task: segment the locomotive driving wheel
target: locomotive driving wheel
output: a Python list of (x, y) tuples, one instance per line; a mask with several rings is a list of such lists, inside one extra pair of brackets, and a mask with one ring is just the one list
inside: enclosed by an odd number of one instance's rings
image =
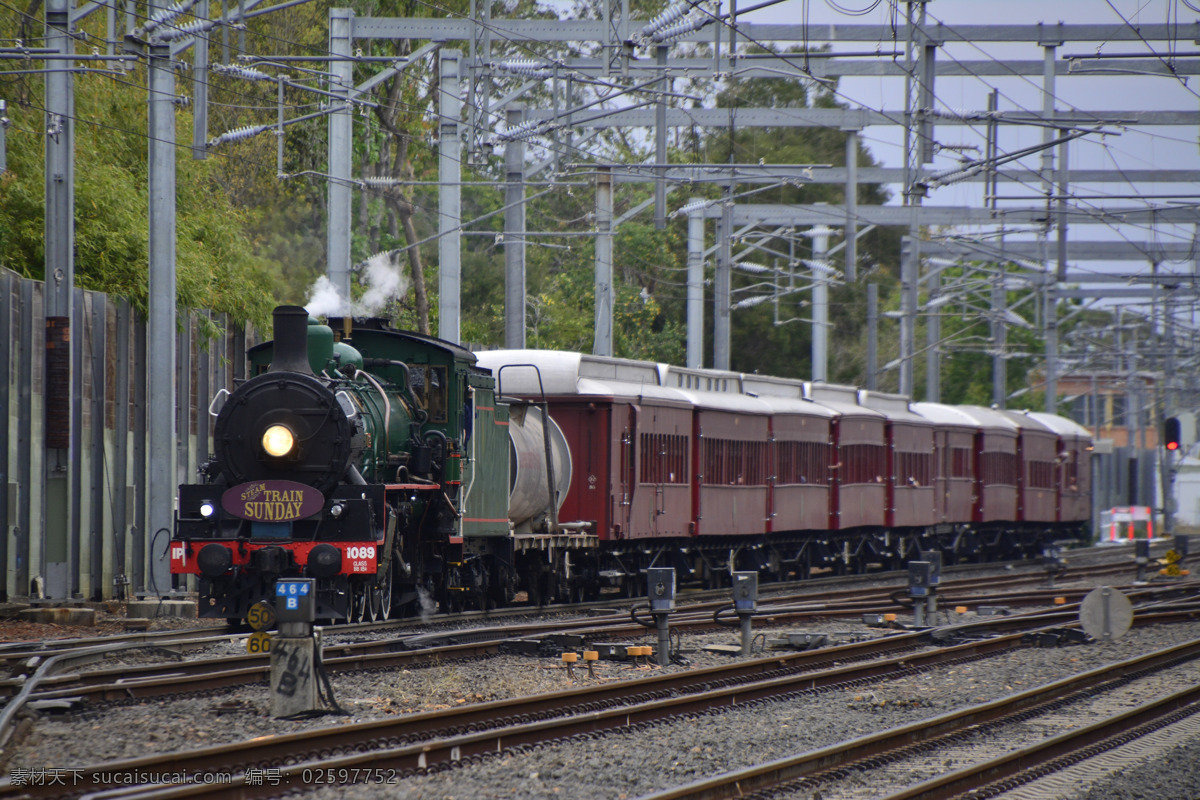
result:
[(392, 609), (392, 573), (390, 565), (382, 575), (378, 577), (374, 586), (370, 590), (370, 613), (373, 621), (382, 621), (390, 618)]
[(368, 605), (368, 590), (365, 584), (359, 580), (354, 580), (351, 585), (350, 592), (350, 601), (349, 622), (354, 623), (362, 622), (366, 613)]

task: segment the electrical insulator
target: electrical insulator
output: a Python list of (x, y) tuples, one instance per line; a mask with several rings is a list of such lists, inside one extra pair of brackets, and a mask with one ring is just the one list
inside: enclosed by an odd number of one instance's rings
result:
[(690, 20), (686, 20), (667, 27), (652, 34), (650, 38), (656, 43), (660, 44), (664, 44), (694, 31), (698, 30), (708, 24), (710, 20), (706, 18), (697, 18)]
[(546, 77), (552, 74), (552, 67), (548, 64), (530, 59), (511, 59), (494, 64), (497, 68), (510, 72), (535, 77)]
[(195, 4), (197, 0), (182, 0), (173, 5), (154, 13), (146, 24), (144, 30), (148, 33), (165, 24), (169, 23), (188, 11)]
[(245, 80), (255, 81), (274, 80), (271, 76), (252, 68), (238, 65), (213, 65), (212, 71), (222, 75), (241, 78)]
[(648, 24), (643, 27), (642, 32), (643, 36), (651, 36), (660, 30), (665, 26), (680, 19), (690, 11), (691, 7), (688, 3), (680, 2), (669, 7), (651, 20)]
[(178, 26), (172, 26), (163, 31), (158, 38), (162, 41), (172, 41), (189, 36), (193, 36), (200, 33), (210, 30), (216, 26), (218, 22), (214, 20), (195, 20)]
[(269, 125), (261, 125), (257, 126), (246, 126), (229, 131), (211, 140), (208, 145), (210, 148), (225, 143), (229, 143), (239, 141), (250, 138), (274, 127)]

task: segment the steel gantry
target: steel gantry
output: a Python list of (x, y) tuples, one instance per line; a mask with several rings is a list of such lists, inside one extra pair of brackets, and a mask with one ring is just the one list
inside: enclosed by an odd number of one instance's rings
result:
[[(327, 275), (344, 298), (350, 295), (353, 190), (365, 182), (353, 173), (354, 110), (381, 81), (430, 55), (437, 61), (438, 235), (440, 336), (459, 342), (461, 321), (462, 163), (491, 170), (494, 145), (504, 145), (506, 345), (521, 346), (525, 328), (524, 249), (526, 184), (543, 170), (562, 170), (564, 161), (588, 161), (597, 196), (588, 236), (596, 237), (596, 353), (613, 353), (613, 232), (631, 214), (614, 215), (614, 191), (623, 182), (653, 183), (655, 197), (630, 213), (652, 208), (656, 226), (668, 224), (672, 190), (713, 182), (725, 197), (677, 207), (688, 229), (688, 364), (701, 366), (706, 268), (713, 268), (713, 366), (728, 367), (732, 310), (749, 298), (734, 300), (733, 270), (766, 245), (749, 233), (812, 239), (813, 259), (794, 258), (769, 281), (775, 303), (799, 291), (795, 280), (812, 280), (813, 378), (824, 377), (824, 302), (832, 280), (858, 281), (859, 237), (873, 225), (907, 230), (899, 387), (911, 393), (922, 285), (927, 289), (926, 398), (938, 399), (941, 340), (933, 310), (945, 289), (931, 259), (948, 258), (1004, 264), (991, 281), (993, 345), (1003, 349), (1007, 309), (1002, 296), (1012, 280), (1038, 288), (1049, 408), (1059, 370), (1059, 300), (1103, 296), (1152, 301), (1165, 326), (1174, 324), (1179, 303), (1195, 296), (1194, 242), (1140, 235), (1113, 242), (1070, 239), (1069, 229), (1083, 225), (1180, 226), (1200, 223), (1195, 204), (1118, 205), (1077, 194), (1080, 185), (1125, 182), (1196, 183), (1200, 170), (1079, 169), (1067, 163), (1071, 139), (1144, 127), (1200, 125), (1200, 112), (1189, 110), (1062, 110), (1055, 101), (1058, 79), (1106, 75), (1103, 53), (1061, 53), (1071, 43), (1105, 42), (1108, 47), (1174, 41), (1180, 31), (1173, 25), (930, 25), (923, 0), (909, 2), (902, 42), (887, 25), (765, 25), (739, 20), (735, 5), (674, 3), (652, 20), (632, 19), (626, 0), (604, 0), (597, 19), (507, 19), (487, 0), (473, 0), (471, 14), (461, 19), (357, 17), (350, 9), (331, 9), (324, 114), (329, 118)], [(207, 0), (170, 7), (152, 3), (150, 20), (127, 37), (128, 50), (148, 63), (150, 89), (150, 279), (149, 390), (154, 399), (148, 435), (152, 475), (171, 475), (177, 468), (175, 277), (175, 66), (192, 49), (195, 116), (191, 149), (197, 158), (226, 141), (270, 131), (282, 140), (287, 119), (207, 138), (207, 77), (219, 68), (234, 74), (228, 47), (229, 25), (272, 10), (248, 0), (211, 19)], [(669, 128), (733, 128), (728, 108), (684, 108), (674, 82), (683, 77), (722, 81), (784, 76), (816, 86), (830, 79), (875, 76), (906, 80), (904, 108), (737, 108), (736, 127), (831, 128), (846, 134), (845, 165), (669, 164)], [(47, 69), (46, 163), (47, 317), (76, 317), (72, 258), (71, 69)], [(1041, 109), (950, 109), (938, 100), (937, 82), (948, 76), (1041, 78)], [(71, 26), (101, 5), (75, 10), (67, 0), (47, 0), (45, 58), (68, 67), (77, 56)], [(772, 187), (792, 182), (844, 186), (842, 205), (756, 203), (742, 187)], [(904, 168), (859, 167), (861, 133), (884, 126), (901, 128), (907, 141)], [(639, 127), (654, 153), (651, 164), (620, 164), (591, 151), (600, 131)], [(936, 170), (940, 131), (988, 128), (984, 157)], [(71, 593), (78, 570), (77, 532), (45, 542), (51, 591)], [(1022, 43), (1041, 48), (1041, 59), (965, 60), (940, 55), (949, 47), (969, 43)], [(374, 63), (358, 54), (359, 42), (402, 39), (428, 43), (406, 58), (388, 58), (378, 73), (356, 86), (354, 72)], [(1024, 153), (1002, 151), (998, 131), (1016, 126), (1042, 129), (1037, 169), (1015, 163)], [(1123, 59), (1122, 70), (1175, 79), (1200, 74), (1200, 62), (1146, 57)], [(1192, 259), (1188, 272), (1138, 269), (1098, 276), (1077, 266), (1083, 261), (1159, 262)], [(170, 527), (174, 481), (151, 481), (147, 533)], [(958, 182), (984, 184), (988, 195), (977, 207), (932, 204), (937, 189)], [(858, 204), (859, 186), (899, 182), (908, 207)], [(45, 462), (47, 486), (71, 469), (72, 438)], [(46, 494), (43, 517), (67, 508), (66, 532), (79, 516), (53, 487)], [(108, 5), (109, 41), (101, 60), (117, 63), (118, 14)], [(882, 44), (875, 52), (818, 52), (814, 44)], [(206, 32), (222, 29), (224, 64), (213, 66)], [(151, 573), (166, 586), (165, 558), (151, 552)], [(981, 246), (984, 229), (1021, 232)], [(800, 44), (810, 48), (803, 59), (773, 50)], [(877, 294), (869, 290), (867, 315), (878, 320)], [(828, 271), (839, 247), (844, 268), (838, 277)], [(76, 381), (79, 360), (72, 352), (68, 375)], [(997, 387), (1003, 387), (1002, 358), (997, 365)], [(1013, 186), (1027, 193), (1002, 195)]]

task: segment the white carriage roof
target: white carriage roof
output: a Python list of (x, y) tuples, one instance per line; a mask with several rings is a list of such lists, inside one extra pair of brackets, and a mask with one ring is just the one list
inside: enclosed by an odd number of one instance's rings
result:
[(983, 428), (993, 430), (998, 430), (1016, 433), (1019, 429), (1018, 424), (1004, 412), (981, 406), (958, 406), (957, 408), (965, 414), (972, 418)]
[(742, 388), (746, 394), (757, 397), (772, 408), (775, 413), (809, 415), (831, 418), (838, 416), (838, 412), (830, 408), (814, 402), (805, 398), (803, 382), (798, 380), (746, 374), (742, 378)]
[(767, 415), (773, 412), (772, 406), (757, 398), (742, 394), (732, 393), (684, 390), (675, 390), (685, 396), (697, 408), (704, 410), (736, 411), (742, 413)]
[(1032, 416), (1028, 410), (1015, 411), (1013, 410), (1008, 410), (1004, 412), (1009, 418), (1013, 420), (1018, 427), (1025, 430), (1032, 430), (1042, 432), (1055, 432)]
[(548, 396), (589, 396), (668, 400), (701, 408), (756, 414), (772, 414), (772, 406), (741, 392), (741, 374), (727, 371), (687, 369), (649, 362), (590, 355), (573, 352), (538, 350), (492, 350), (478, 353), (478, 365), (491, 370), (497, 376), (498, 392), (511, 396), (538, 398), (543, 392)]
[(980, 427), (980, 422), (973, 417), (962, 408), (933, 402), (917, 402), (910, 405), (914, 411), (934, 423), (943, 426), (964, 427), (974, 429)]
[(1093, 434), (1086, 428), (1067, 418), (1043, 412), (1027, 412), (1028, 415), (1057, 433), (1061, 436), (1091, 439)]
[(544, 392), (546, 396), (585, 396), (665, 399), (682, 403), (691, 402), (684, 395), (661, 384), (661, 365), (653, 363), (600, 357), (565, 351), (535, 350), (494, 350), (478, 352), (478, 366), (491, 370), (497, 381), (497, 392), (509, 396), (537, 398)]
[(911, 410), (908, 396), (865, 390), (859, 390), (859, 400), (862, 405), (882, 413), (892, 420), (901, 420), (912, 423), (918, 423), (922, 425), (932, 425), (931, 420)]
[(735, 372), (711, 369), (692, 368), (664, 365), (664, 384), (673, 388), (703, 392), (728, 393), (740, 394), (742, 390), (742, 375)]
[(820, 382), (804, 382), (805, 396), (809, 399), (819, 404), (827, 407), (845, 416), (852, 416), (885, 418), (884, 414), (859, 404), (858, 388), (854, 387)]

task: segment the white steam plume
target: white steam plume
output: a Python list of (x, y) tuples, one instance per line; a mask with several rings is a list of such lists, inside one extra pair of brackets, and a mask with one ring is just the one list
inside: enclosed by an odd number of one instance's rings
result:
[(311, 288), (309, 300), (306, 304), (306, 309), (312, 317), (344, 316), (346, 304), (331, 281), (325, 276), (320, 276)]
[(366, 284), (367, 289), (355, 306), (355, 313), (364, 316), (372, 316), (378, 313), (388, 301), (406, 294), (409, 282), (405, 271), (397, 264), (393, 262), (392, 255), (387, 252), (381, 252), (368, 258), (360, 279)]
[(391, 253), (381, 252), (367, 259), (359, 280), (367, 287), (360, 300), (348, 304), (333, 284), (326, 276), (319, 277), (310, 290), (310, 296), (306, 308), (312, 317), (344, 316), (348, 313), (354, 316), (373, 316), (378, 314), (390, 300), (405, 296), (409, 287), (409, 279), (406, 271), (398, 264), (394, 262)]

